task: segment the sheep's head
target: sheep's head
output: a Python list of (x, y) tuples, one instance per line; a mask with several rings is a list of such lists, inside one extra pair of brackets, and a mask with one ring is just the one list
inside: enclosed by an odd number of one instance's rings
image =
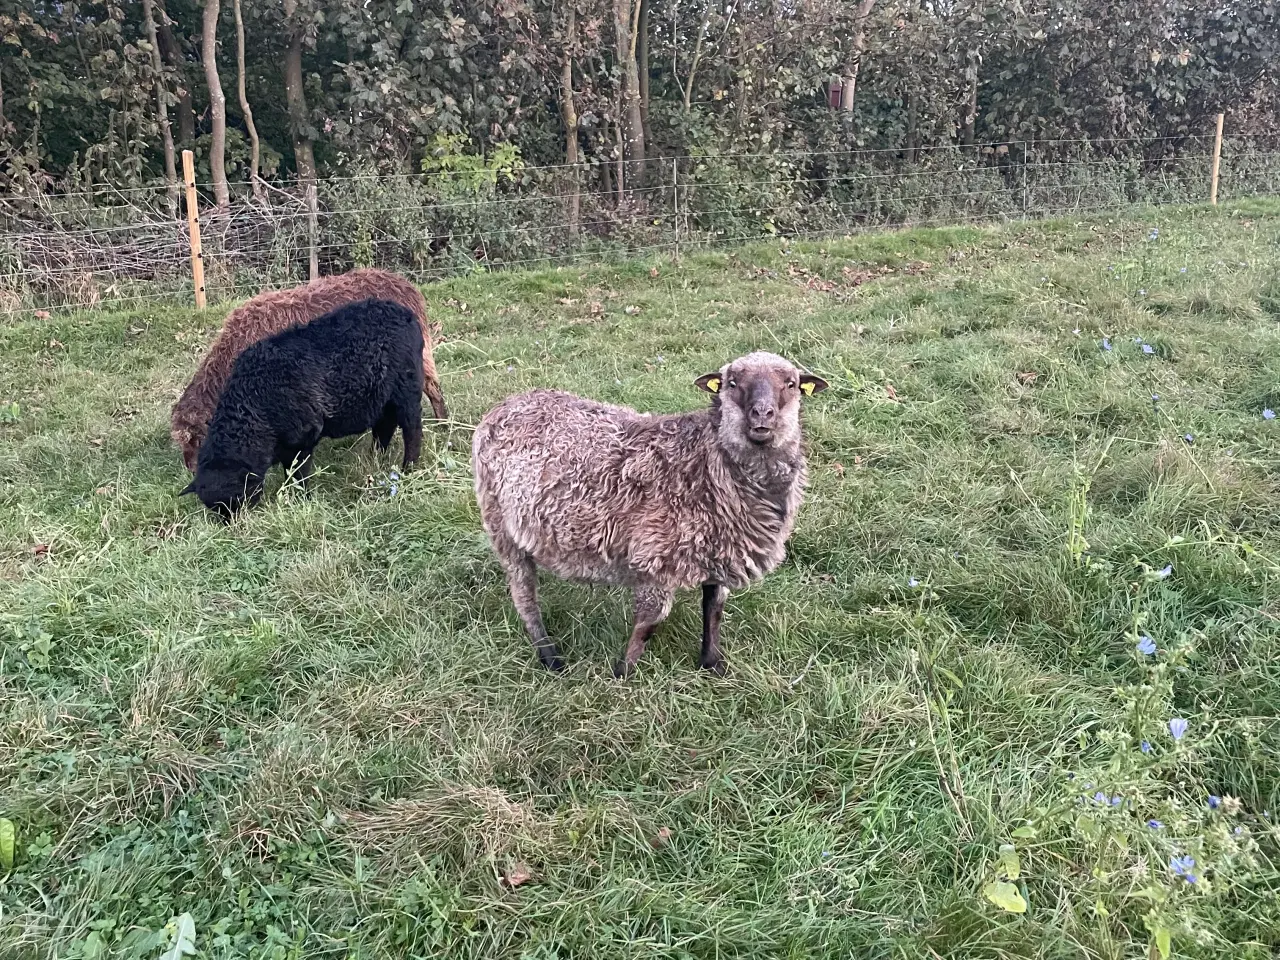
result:
[(205, 429), (202, 425), (183, 425), (175, 428), (173, 432), (173, 438), (180, 447), (185, 465), (188, 471), (195, 472), (197, 467), (199, 449), (204, 439)]
[(738, 447), (744, 441), (757, 447), (780, 447), (798, 443), (800, 436), (799, 408), (802, 396), (810, 396), (827, 388), (828, 384), (819, 377), (804, 373), (782, 357), (766, 352), (756, 352), (727, 363), (719, 372), (701, 376), (696, 382), (700, 388), (714, 395), (714, 403), (720, 414), (720, 435), (722, 441)]
[(262, 497), (264, 478), (242, 463), (222, 460), (212, 460), (197, 465), (195, 478), (179, 495), (195, 494), (207, 508), (223, 521), (229, 521), (236, 511), (246, 504), (252, 505)]

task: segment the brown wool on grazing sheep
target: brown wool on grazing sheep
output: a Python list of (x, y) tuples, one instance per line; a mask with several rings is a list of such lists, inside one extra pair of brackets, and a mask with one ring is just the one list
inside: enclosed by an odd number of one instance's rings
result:
[(423, 331), (422, 365), (424, 376), (423, 387), (438, 421), (449, 419), (434, 362), (426, 303), (421, 291), (407, 279), (379, 269), (357, 269), (345, 274), (319, 278), (312, 283), (287, 290), (262, 293), (228, 313), (221, 332), (201, 362), (197, 372), (171, 411), (171, 436), (181, 450), (187, 470), (195, 471), (199, 449), (236, 358), (250, 345), (298, 324), (304, 324), (341, 306), (371, 298), (393, 301), (411, 310)]
[(513, 600), (544, 665), (559, 671), (564, 663), (544, 627), (537, 598), (536, 570), (539, 565), (564, 578), (631, 587), (635, 598), (635, 627), (615, 673), (625, 676), (643, 653), (646, 642), (670, 611), (676, 590), (702, 586), (703, 634), (699, 666), (721, 673), (719, 630), (726, 594), (764, 576), (782, 562), (804, 489), (806, 470), (801, 441), (800, 398), (825, 389), (826, 383), (773, 354), (757, 352), (734, 361), (696, 382), (713, 396), (709, 409), (674, 415), (650, 415), (556, 391), (540, 390), (507, 398), (483, 417), (472, 440), (475, 484), (484, 527), (507, 576)]

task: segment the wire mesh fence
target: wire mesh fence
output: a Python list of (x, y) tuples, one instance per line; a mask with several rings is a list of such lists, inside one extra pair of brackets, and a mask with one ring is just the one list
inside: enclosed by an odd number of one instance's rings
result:
[[(550, 265), (735, 243), (768, 237), (819, 238), (891, 227), (956, 224), (1078, 214), (1141, 205), (1203, 202), (1208, 198), (1213, 137), (1160, 141), (1033, 141), (974, 147), (702, 155), (515, 169), (509, 175), (454, 172), (333, 177), (317, 183), (314, 217), (303, 189), (235, 184), (230, 209), (216, 210), (206, 184), (199, 187), (205, 280), (211, 303), (306, 281), (313, 249), (322, 274), (370, 265), (394, 270), (422, 282), (473, 271)], [(192, 302), (190, 251), (186, 216), (164, 184), (153, 187), (0, 197), (0, 315), (35, 309), (128, 307), (151, 301)], [(1280, 192), (1280, 152), (1259, 141), (1232, 138), (1222, 143), (1219, 202)]]

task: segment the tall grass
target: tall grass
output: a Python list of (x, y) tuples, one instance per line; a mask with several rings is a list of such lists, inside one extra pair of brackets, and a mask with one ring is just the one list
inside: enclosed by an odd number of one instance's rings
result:
[[(163, 307), (21, 320), (0, 335), (0, 663), (0, 817), (15, 825), (14, 866), (0, 878), (0, 955), (16, 957), (155, 957), (174, 945), (186, 914), (203, 957), (1101, 957), (1267, 957), (1280, 937), (1274, 812), (1280, 803), (1276, 481), (1280, 364), (1275, 285), (1280, 205), (1257, 202), (1235, 208), (898, 233), (450, 280), (426, 291), (446, 336), (436, 353), (457, 425), (429, 438), (423, 465), (392, 490), (368, 439), (324, 445), (312, 497), (285, 490), (228, 528), (174, 495), (186, 481), (167, 437), (167, 411), (221, 316)], [(468, 425), (509, 392), (549, 385), (658, 412), (697, 406), (693, 377), (753, 348), (773, 349), (813, 368), (834, 385), (805, 410), (812, 483), (784, 568), (729, 601), (724, 633), (730, 675), (710, 679), (692, 666), (697, 600), (682, 599), (630, 682), (608, 677), (628, 627), (625, 599), (613, 591), (544, 580), (543, 608), (571, 666), (563, 678), (539, 670), (479, 526), (470, 480)]]

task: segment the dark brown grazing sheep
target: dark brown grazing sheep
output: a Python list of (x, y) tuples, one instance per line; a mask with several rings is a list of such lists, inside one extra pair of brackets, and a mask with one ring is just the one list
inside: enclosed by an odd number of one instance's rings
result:
[(171, 436), (181, 450), (187, 470), (195, 471), (199, 448), (235, 360), (250, 345), (293, 326), (306, 323), (341, 306), (373, 297), (401, 304), (412, 311), (423, 331), (422, 365), (424, 377), (423, 387), (438, 421), (449, 419), (435, 368), (425, 300), (420, 290), (405, 278), (379, 269), (358, 269), (345, 274), (320, 278), (309, 284), (287, 290), (261, 293), (230, 312), (224, 322), (221, 332), (201, 362), (195, 376), (171, 410)]
[(697, 380), (697, 385), (713, 395), (709, 409), (674, 415), (649, 415), (555, 391), (540, 390), (508, 398), (482, 417), (472, 440), (475, 484), (484, 527), (506, 572), (513, 600), (544, 665), (558, 671), (564, 663), (544, 627), (537, 598), (536, 569), (539, 565), (564, 578), (631, 587), (635, 598), (635, 626), (615, 674), (627, 675), (643, 653), (645, 644), (670, 611), (676, 590), (701, 586), (704, 624), (699, 665), (719, 673), (723, 668), (719, 647), (720, 622), (727, 593), (762, 577), (783, 562), (807, 475), (801, 442), (800, 399), (828, 386), (775, 354), (755, 352)]

